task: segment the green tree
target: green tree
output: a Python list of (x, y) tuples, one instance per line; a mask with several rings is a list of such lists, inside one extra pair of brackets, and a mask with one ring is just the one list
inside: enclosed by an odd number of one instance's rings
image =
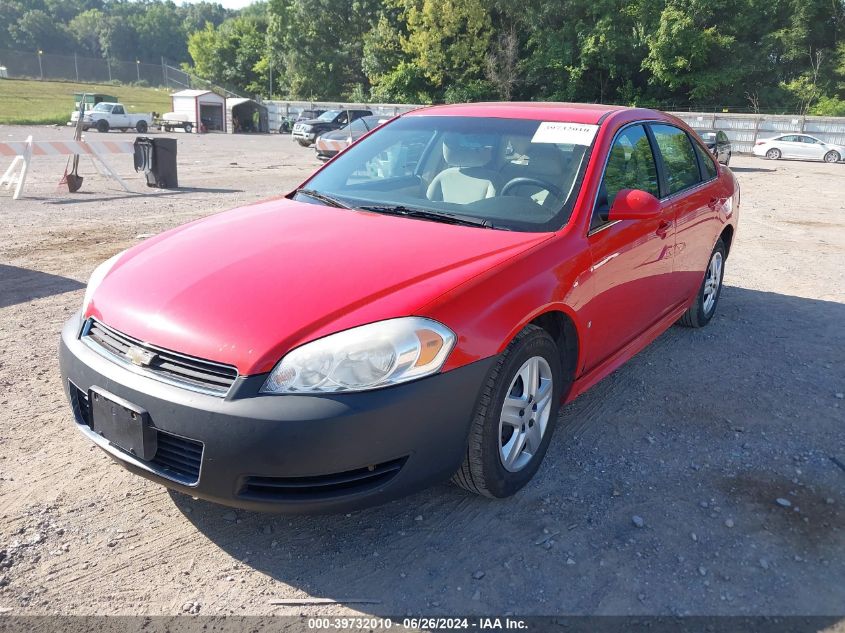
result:
[(75, 40), (85, 53), (95, 56), (100, 56), (102, 52), (100, 41), (101, 35), (101, 26), (104, 20), (104, 14), (99, 9), (91, 9), (80, 13), (71, 20), (68, 25), (68, 30)]
[(492, 23), (490, 15), (482, 0), (396, 0), (403, 10), (407, 34), (402, 40), (402, 48), (420, 69), (425, 77), (437, 88), (442, 89), (449, 85), (482, 78), (492, 30)]

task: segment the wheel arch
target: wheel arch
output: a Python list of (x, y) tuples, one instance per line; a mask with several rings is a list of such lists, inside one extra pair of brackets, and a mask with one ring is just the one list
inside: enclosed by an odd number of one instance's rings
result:
[(735, 231), (733, 225), (727, 224), (722, 231), (720, 235), (720, 239), (724, 242), (726, 253), (726, 259), (729, 255), (731, 250), (731, 246)]
[(576, 376), (578, 366), (580, 350), (580, 342), (576, 323), (570, 315), (559, 309), (551, 309), (536, 316), (523, 326), (520, 330), (527, 325), (535, 325), (542, 328), (554, 339), (559, 351), (562, 368), (568, 380), (562, 393), (562, 397), (566, 397), (568, 390)]

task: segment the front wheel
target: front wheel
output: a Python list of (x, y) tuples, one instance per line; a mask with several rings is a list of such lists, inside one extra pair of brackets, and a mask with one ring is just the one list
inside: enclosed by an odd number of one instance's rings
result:
[(712, 252), (704, 278), (695, 299), (686, 312), (679, 320), (679, 324), (689, 327), (700, 328), (708, 324), (714, 315), (721, 292), (724, 272), (724, 264), (726, 257), (726, 248), (720, 237), (717, 242)]
[(467, 452), (460, 468), (453, 476), (452, 481), (466, 490), (489, 497), (500, 498), (512, 495), (529, 482), (538, 469), (547, 450), (557, 418), (563, 384), (563, 374), (559, 349), (550, 335), (540, 327), (529, 325), (519, 333), (501, 355), (487, 377), (482, 389), (469, 432)]
[(772, 148), (766, 152), (766, 158), (772, 160), (776, 160), (781, 158), (781, 151), (775, 148)]
[(186, 123), (184, 126), (184, 132), (187, 133), (191, 133), (193, 129), (193, 125), (190, 123)]
[(308, 147), (312, 144), (308, 141), (304, 141), (304, 140), (297, 139), (297, 142), (300, 146), (304, 147)]
[(837, 151), (832, 150), (827, 153), (824, 157), (824, 161), (828, 163), (835, 163), (840, 161), (841, 157)]
[(96, 127), (97, 131), (101, 133), (105, 133), (109, 131), (109, 123), (105, 119), (101, 119), (96, 123)]

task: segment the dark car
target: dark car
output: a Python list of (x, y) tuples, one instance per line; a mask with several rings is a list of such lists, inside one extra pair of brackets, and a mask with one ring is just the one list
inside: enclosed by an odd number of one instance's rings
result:
[(296, 123), (317, 118), (323, 114), (326, 111), (322, 109), (316, 109), (314, 110), (303, 110), (298, 113), (293, 112), (282, 118), (279, 130), (279, 134), (286, 134), (291, 133), (293, 127)]
[(317, 137), (324, 133), (342, 128), (352, 121), (373, 114), (370, 110), (344, 109), (326, 111), (316, 118), (298, 122), (293, 126), (292, 137), (301, 145), (306, 147), (314, 143)]
[(730, 161), (732, 153), (732, 146), (725, 132), (713, 130), (695, 130), (711, 153), (715, 156), (718, 162), (727, 166)]
[(366, 116), (354, 120), (343, 128), (325, 133), (318, 137), (315, 142), (315, 148), (318, 160), (325, 161), (330, 159), (374, 128), (389, 120), (389, 117), (375, 116)]

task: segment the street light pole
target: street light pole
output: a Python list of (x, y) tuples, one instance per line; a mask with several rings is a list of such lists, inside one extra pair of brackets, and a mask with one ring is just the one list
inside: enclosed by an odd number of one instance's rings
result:
[(136, 67), (137, 79), (139, 83), (140, 81), (140, 61), (138, 60), (136, 60)]
[(43, 73), (42, 60), (43, 50), (40, 49), (36, 52), (38, 53), (38, 57), (39, 69), (40, 79), (43, 80)]

